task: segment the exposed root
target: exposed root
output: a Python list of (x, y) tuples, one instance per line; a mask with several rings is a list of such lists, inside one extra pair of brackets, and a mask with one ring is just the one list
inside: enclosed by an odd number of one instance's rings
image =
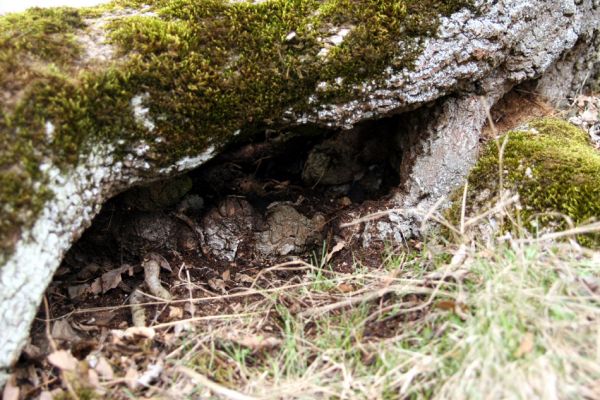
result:
[(143, 262), (142, 265), (144, 269), (145, 278), (145, 282), (151, 294), (160, 298), (167, 300), (171, 300), (172, 296), (168, 290), (163, 287), (161, 283), (159, 278), (160, 272), (160, 265), (155, 257), (146, 257)]
[(142, 305), (143, 299), (142, 300), (143, 295), (140, 291), (136, 289), (131, 295), (129, 301), (131, 305), (132, 324), (136, 327), (146, 327), (146, 314), (144, 309)]

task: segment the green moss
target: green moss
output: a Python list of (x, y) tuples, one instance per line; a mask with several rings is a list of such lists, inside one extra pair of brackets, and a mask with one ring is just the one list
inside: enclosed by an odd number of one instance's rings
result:
[[(568, 227), (565, 219), (556, 215), (557, 213), (567, 216), (576, 224), (581, 224), (596, 220), (600, 217), (600, 153), (589, 144), (587, 134), (578, 128), (560, 119), (546, 118), (533, 121), (528, 125), (529, 129), (509, 132), (503, 158), (504, 180), (503, 184), (505, 188), (519, 193), (522, 208), (519, 212), (526, 229), (533, 231), (546, 228), (563, 229)], [(494, 141), (484, 150), (478, 162), (469, 175), (469, 195), (468, 204), (471, 209), (480, 208), (497, 196), (499, 182), (498, 147)], [(600, 234), (581, 236), (579, 242), (591, 246), (600, 246)], [(481, 193), (490, 193), (483, 199)], [(454, 207), (455, 216), (459, 207)]]
[[(399, 69), (410, 67), (421, 50), (421, 38), (435, 34), (441, 15), (447, 15), (471, 4), (471, 0), (274, 0), (258, 3), (215, 0), (117, 0), (110, 4), (91, 9), (32, 9), (24, 13), (0, 17), (0, 91), (4, 96), (0, 104), (0, 139), (8, 145), (0, 150), (0, 239), (31, 223), (48, 197), (45, 178), (38, 167), (45, 160), (68, 170), (97, 143), (112, 143), (117, 156), (130, 152), (132, 144), (142, 140), (152, 145), (153, 159), (158, 166), (164, 166), (183, 156), (196, 155), (211, 145), (218, 146), (227, 142), (238, 128), (247, 135), (277, 121), (287, 109), (308, 110), (307, 99), (320, 81), (328, 83), (329, 90), (321, 95), (333, 103), (355, 97), (354, 84), (366, 80), (376, 80), (387, 65)], [(94, 28), (89, 22), (104, 17), (106, 34), (119, 53), (114, 62), (102, 63), (87, 60), (83, 45), (77, 37)], [(156, 128), (150, 131), (134, 118), (130, 101), (141, 94)], [(318, 55), (324, 45), (322, 41), (343, 27), (352, 28), (343, 43), (331, 48), (326, 58)], [(5, 255), (13, 244), (4, 240), (0, 252)], [(145, 6), (144, 13), (136, 16), (127, 11)], [(55, 128), (50, 138), (45, 132), (48, 122)], [(286, 39), (294, 31), (295, 39)]]

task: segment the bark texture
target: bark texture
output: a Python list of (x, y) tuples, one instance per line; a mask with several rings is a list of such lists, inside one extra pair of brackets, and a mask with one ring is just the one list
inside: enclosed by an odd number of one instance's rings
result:
[[(309, 123), (330, 127), (351, 127), (361, 121), (409, 111), (415, 111), (416, 128), (398, 135), (398, 141), (406, 150), (402, 165), (404, 183), (391, 207), (428, 207), (461, 183), (477, 156), (477, 143), (489, 108), (516, 84), (541, 77), (540, 86), (543, 93), (555, 97), (563, 97), (578, 89), (592, 71), (597, 71), (600, 4), (597, 0), (562, 1), (528, 0), (494, 1), (477, 1), (473, 10), (465, 8), (447, 17), (441, 17), (436, 36), (422, 39), (422, 50), (413, 65), (398, 69), (392, 67), (394, 60), (378, 75), (353, 86), (349, 98), (332, 102), (326, 94), (328, 82), (319, 83), (305, 96), (308, 107), (291, 104), (271, 123), (277, 126), (296, 126)], [(117, 193), (138, 184), (170, 176), (199, 166), (218, 153), (221, 146), (235, 139), (239, 131), (233, 130), (217, 143), (208, 141), (191, 151), (177, 155), (167, 162), (155, 154), (164, 150), (161, 141), (139, 140), (124, 149), (119, 143), (103, 142), (89, 146), (74, 164), (58, 166), (51, 161), (38, 166), (44, 174), (48, 197), (30, 226), (21, 227), (11, 252), (1, 261), (0, 278), (0, 385), (26, 342), (31, 324), (45, 290), (66, 251), (88, 226), (104, 202)], [(399, 240), (414, 233), (417, 219), (404, 215), (391, 215), (388, 220), (374, 222), (365, 233), (365, 239), (392, 237)], [(106, 23), (100, 17), (86, 22), (94, 29), (79, 39), (86, 43), (90, 58), (106, 62), (123, 56), (102, 42)], [(121, 112), (132, 114), (136, 123), (151, 132), (160, 120), (145, 107), (145, 89), (140, 86), (140, 93)], [(345, 31), (339, 30), (327, 39), (335, 45), (344, 40)], [(46, 123), (47, 133), (51, 135), (55, 127)], [(12, 108), (14, 100), (12, 96), (4, 105)], [(93, 68), (89, 63), (81, 68)]]

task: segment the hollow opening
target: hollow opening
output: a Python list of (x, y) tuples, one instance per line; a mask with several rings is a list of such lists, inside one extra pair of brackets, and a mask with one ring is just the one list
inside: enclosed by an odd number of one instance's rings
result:
[[(175, 299), (221, 294), (250, 287), (260, 270), (297, 258), (319, 262), (325, 253), (340, 242), (339, 219), (354, 212), (357, 216), (366, 205), (386, 201), (400, 184), (402, 151), (398, 143), (404, 121), (402, 115), (364, 123), (351, 130), (327, 130), (305, 127), (280, 132), (266, 131), (252, 141), (232, 146), (204, 165), (183, 175), (130, 189), (108, 201), (83, 235), (68, 252), (47, 293), (53, 318), (75, 312), (78, 323), (91, 329), (120, 328), (132, 325), (128, 303), (136, 288), (148, 292), (144, 280), (144, 263), (151, 259), (161, 265), (160, 281)], [(335, 269), (352, 268), (356, 260), (354, 250), (346, 248)], [(149, 318), (155, 323), (165, 318), (165, 306), (156, 306)], [(45, 335), (42, 322), (34, 324), (32, 337)], [(298, 270), (278, 270), (279, 276), (293, 278)], [(383, 255), (374, 250), (377, 259)]]

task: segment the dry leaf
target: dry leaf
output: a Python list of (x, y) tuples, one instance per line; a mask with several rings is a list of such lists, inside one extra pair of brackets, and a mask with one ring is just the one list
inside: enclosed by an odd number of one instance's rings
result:
[(534, 342), (534, 336), (531, 332), (527, 332), (523, 337), (519, 346), (519, 347), (515, 353), (515, 358), (519, 358), (531, 352), (534, 348), (535, 343)]
[(222, 273), (222, 277), (223, 281), (229, 281), (231, 276), (231, 273), (229, 269), (227, 269)]
[(3, 391), (2, 400), (19, 400), (20, 392), (20, 388), (15, 385), (14, 378), (12, 378), (7, 381)]
[(51, 393), (52, 392), (44, 391), (42, 393), (41, 391), (39, 398), (38, 396), (38, 400), (53, 400), (53, 397)]
[(265, 337), (261, 335), (257, 335), (247, 334), (249, 335), (238, 336), (232, 335), (229, 339), (234, 342), (242, 346), (250, 349), (254, 352), (258, 352), (265, 349), (271, 349), (276, 347), (280, 345), (281, 341), (279, 338), (273, 337)]
[(437, 308), (448, 311), (453, 311), (455, 310), (457, 305), (455, 301), (449, 300), (441, 300), (436, 303), (435, 306)]
[(115, 338), (120, 339), (132, 340), (138, 338), (145, 338), (152, 339), (155, 337), (156, 333), (154, 329), (149, 327), (137, 327), (133, 326), (135, 327), (130, 327), (125, 330), (111, 330), (111, 332)]
[(214, 290), (219, 291), (222, 293), (226, 293), (226, 286), (224, 280), (220, 279), (209, 279), (207, 283), (208, 283), (209, 287)]
[(178, 337), (182, 335), (182, 333), (187, 332), (193, 331), (194, 329), (193, 325), (188, 322), (180, 322), (175, 325), (173, 331), (176, 337)]
[(70, 324), (66, 319), (62, 319), (57, 321), (53, 324), (52, 329), (51, 336), (55, 339), (68, 341), (72, 342), (76, 342), (82, 340)]
[(74, 299), (78, 298), (84, 295), (92, 292), (91, 287), (89, 284), (82, 284), (80, 285), (76, 285), (68, 287), (68, 292), (69, 298)]
[(168, 270), (169, 272), (173, 272), (169, 262), (161, 255), (157, 253), (153, 252), (146, 254), (146, 259), (151, 259), (157, 262), (161, 268)]
[(63, 350), (59, 350), (52, 353), (48, 356), (48, 361), (53, 365), (64, 371), (74, 371), (78, 364), (78, 360), (68, 351)]
[(325, 262), (327, 263), (331, 260), (333, 256), (344, 248), (345, 248), (346, 244), (346, 242), (342, 240), (336, 243), (336, 244), (331, 251), (327, 254)]
[(181, 307), (176, 307), (170, 306), (169, 309), (169, 318), (170, 320), (177, 319), (182, 319), (184, 311), (183, 310)]
[(88, 372), (88, 381), (90, 385), (96, 388), (99, 388), (100, 386), (100, 382), (99, 377), (97, 371), (93, 369), (89, 369)]
[(254, 283), (254, 281), (255, 279), (246, 274), (241, 273), (237, 273), (236, 276), (236, 281), (240, 282), (241, 283), (250, 283), (250, 284)]
[(149, 387), (151, 383), (155, 382), (160, 376), (163, 370), (163, 366), (160, 364), (149, 364), (146, 370), (136, 381), (137, 385), (144, 387)]
[(343, 293), (349, 293), (354, 291), (355, 289), (352, 285), (344, 283), (340, 283), (337, 287), (337, 291), (338, 290)]
[(95, 365), (95, 369), (102, 378), (106, 380), (112, 380), (114, 377), (114, 373), (112, 367), (104, 357), (100, 357), (96, 366)]
[(105, 273), (100, 278), (101, 282), (102, 294), (106, 293), (109, 290), (116, 288), (120, 284), (122, 280), (121, 275), (123, 271), (122, 269), (113, 270)]
[(137, 387), (137, 380), (139, 376), (138, 372), (134, 367), (130, 367), (127, 371), (125, 376), (124, 378), (127, 384), (130, 389), (135, 390)]

